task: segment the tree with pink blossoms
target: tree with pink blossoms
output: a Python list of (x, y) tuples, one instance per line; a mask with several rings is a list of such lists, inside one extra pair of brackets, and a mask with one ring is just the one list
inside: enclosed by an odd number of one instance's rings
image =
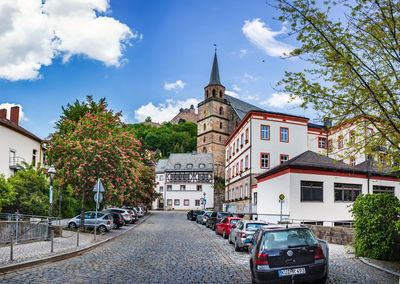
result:
[(110, 111), (101, 106), (97, 111), (84, 114), (79, 120), (75, 121), (64, 119), (64, 130), (62, 134), (55, 132), (46, 143), (46, 156), (48, 164), (54, 164), (57, 170), (56, 176), (60, 181), (62, 186), (71, 185), (75, 192), (76, 197), (82, 200), (82, 224), (84, 224), (84, 212), (87, 201), (93, 199), (93, 189), (98, 179), (102, 181), (105, 187), (104, 198), (106, 204), (112, 204), (117, 206), (135, 204), (141, 201), (143, 196), (150, 196), (143, 184), (142, 171), (148, 176), (148, 166), (143, 164), (143, 159), (139, 153), (141, 146), (140, 142), (134, 138), (134, 134), (128, 130), (125, 124), (120, 121), (121, 114)]

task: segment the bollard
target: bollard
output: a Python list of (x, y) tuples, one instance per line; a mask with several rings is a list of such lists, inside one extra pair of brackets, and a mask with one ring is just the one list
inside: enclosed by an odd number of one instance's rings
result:
[(51, 228), (51, 253), (53, 253), (54, 245), (54, 230), (55, 229)]
[(77, 242), (76, 246), (78, 247), (79, 245), (79, 232), (80, 230), (78, 226), (77, 233)]
[(10, 261), (13, 261), (13, 233), (11, 233), (10, 240), (11, 238), (10, 247)]

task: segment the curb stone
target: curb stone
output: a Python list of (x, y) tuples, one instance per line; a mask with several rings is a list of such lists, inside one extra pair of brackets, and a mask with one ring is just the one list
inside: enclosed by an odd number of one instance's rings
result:
[[(400, 273), (393, 271), (389, 269), (385, 268), (381, 266), (370, 262), (367, 258), (361, 257), (359, 257), (359, 260), (365, 264), (373, 267), (380, 270), (393, 275), (399, 277), (400, 277)], [(399, 278), (399, 282), (400, 284), (400, 280)]]
[(6, 266), (0, 267), (0, 275), (8, 272), (24, 268), (41, 264), (55, 262), (81, 255), (91, 250), (92, 250), (101, 245), (117, 238), (123, 235), (133, 229), (139, 226), (152, 216), (150, 212), (141, 220), (141, 222), (136, 224), (120, 234), (116, 236), (110, 238), (88, 246), (77, 250), (59, 254), (53, 256), (45, 257), (41, 259), (27, 261), (15, 264), (11, 264)]

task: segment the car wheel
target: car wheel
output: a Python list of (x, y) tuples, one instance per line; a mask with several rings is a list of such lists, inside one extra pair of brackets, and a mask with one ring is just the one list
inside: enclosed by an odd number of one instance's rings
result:
[(100, 225), (98, 229), (99, 232), (103, 233), (107, 232), (107, 228), (103, 225)]
[(219, 235), (218, 230), (216, 227), (215, 231), (216, 235)]
[(234, 244), (235, 251), (240, 251), (240, 247), (238, 245), (236, 240)]
[(68, 224), (68, 228), (72, 229), (76, 229), (77, 227), (77, 225), (75, 223), (71, 222)]
[(225, 240), (227, 238), (226, 233), (225, 229), (224, 231), (223, 229), (223, 234), (222, 235)]

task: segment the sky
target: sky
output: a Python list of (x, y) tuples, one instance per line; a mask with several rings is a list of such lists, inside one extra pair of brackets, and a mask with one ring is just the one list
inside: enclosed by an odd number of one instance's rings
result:
[(226, 93), (267, 110), (276, 111), (305, 116), (311, 118), (315, 117), (312, 111), (299, 108), (301, 101), (297, 99), (288, 103), (289, 94), (281, 93), (276, 87), (276, 83), (283, 78), (285, 71), (301, 71), (305, 64), (299, 60), (283, 58), (282, 54), (296, 47), (296, 39), (287, 36), (287, 27), (275, 19), (280, 14), (264, 0), (32, 0), (2, 0), (0, 4), (0, 96), (0, 108), (8, 108), (15, 104), (21, 106), (22, 126), (43, 139), (54, 131), (54, 123), (61, 115), (61, 107), (76, 100), (84, 101), (87, 95), (92, 95), (96, 101), (104, 96), (111, 110), (122, 112), (125, 123), (141, 122), (148, 116), (158, 122), (172, 119), (182, 107), (196, 106), (204, 97), (204, 88), (208, 82), (216, 43), (221, 82), (226, 88)]

